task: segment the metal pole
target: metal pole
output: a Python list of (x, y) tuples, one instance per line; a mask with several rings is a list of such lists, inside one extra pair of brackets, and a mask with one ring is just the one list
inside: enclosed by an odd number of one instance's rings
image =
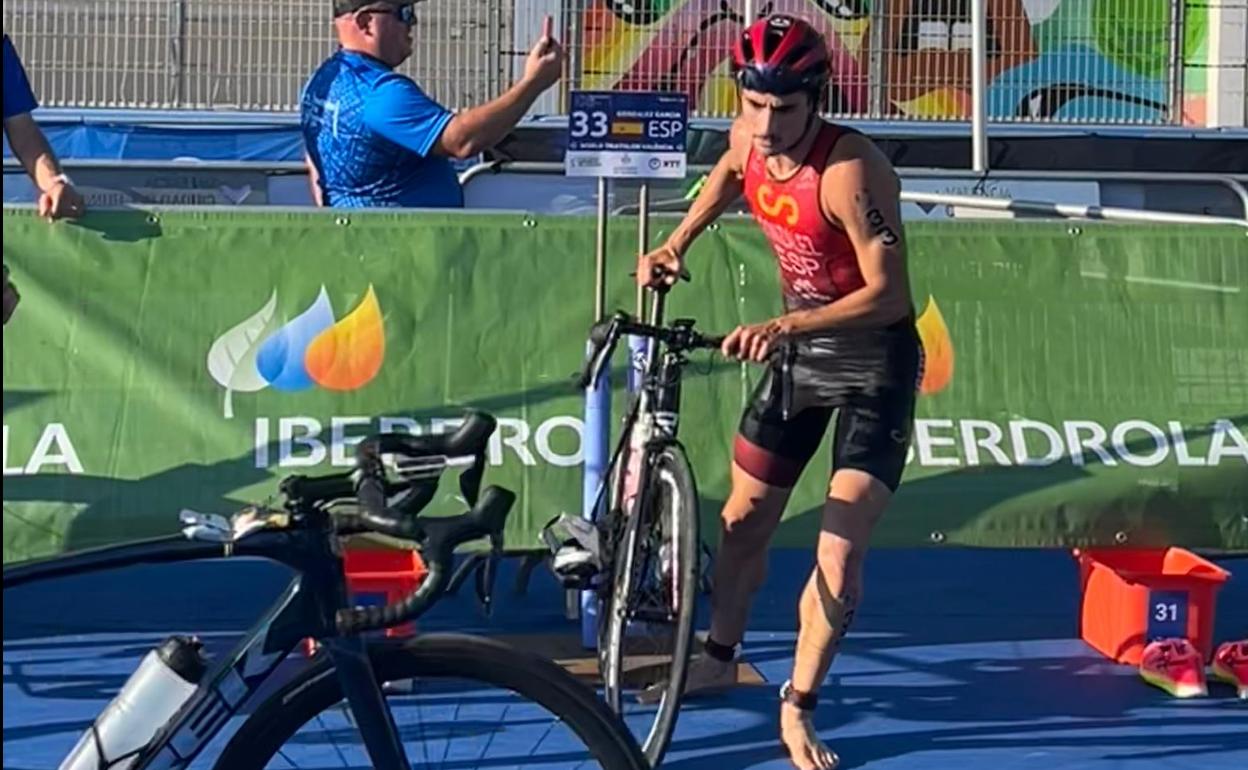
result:
[[(648, 343), (647, 339), (637, 336), (630, 336), (629, 343), (630, 357), (628, 373), (628, 391), (635, 394), (641, 387), (643, 373), (638, 367), (638, 361), (644, 361)], [(642, 182), (639, 192), (638, 203), (638, 253), (643, 254), (649, 251), (650, 186), (648, 182)], [(645, 289), (639, 281), (636, 290), (636, 318), (640, 320), (645, 318)]]
[(971, 0), (973, 37), (972, 42), (972, 167), (975, 172), (982, 173), (988, 171), (988, 153), (986, 128), (986, 0)]
[(597, 199), (596, 267), (595, 272), (595, 302), (594, 319), (595, 323), (603, 319), (605, 315), (606, 295), (606, 275), (607, 229), (609, 213), (609, 205), (608, 196), (609, 190), (607, 178), (601, 176), (598, 180)]
[(1248, 229), (1248, 220), (1204, 215), (1138, 210), (1029, 200), (993, 198), (977, 196), (902, 191), (899, 198), (904, 202), (925, 203), (984, 210), (1032, 213), (1067, 218), (1112, 221), (1127, 221), (1172, 224), (1229, 225)]
[[(1241, 180), (1248, 181), (1248, 176), (1197, 172), (1158, 172), (1069, 170), (1047, 171), (1011, 171), (997, 171), (994, 178), (1003, 179), (1072, 180), (1153, 182), (1161, 184), (1172, 182), (1186, 182), (1218, 184), (1227, 188), (1240, 200), (1244, 213), (1248, 217), (1248, 190)], [(491, 161), (478, 164), (464, 171), (459, 178), (464, 187), (478, 176), (491, 173), (563, 174), (565, 166), (560, 162), (512, 162)], [(181, 168), (180, 164), (163, 161), (97, 161), (67, 159), (61, 164), (71, 170), (75, 168)], [(971, 170), (943, 169), (898, 166), (897, 171), (902, 178), (979, 178)], [(302, 163), (214, 162), (201, 163), (196, 168), (260, 170), (268, 167), (303, 172)], [(651, 210), (670, 210), (677, 206), (681, 211), (688, 204), (684, 198), (652, 201)], [(627, 204), (610, 211), (611, 216), (631, 215), (637, 208), (636, 204)], [(709, 172), (712, 167), (690, 165), (689, 174), (696, 175)], [(5, 169), (21, 170), (20, 164), (16, 159), (6, 158), (4, 164)], [(265, 206), (260, 209), (271, 213), (282, 208)], [(185, 207), (171, 207), (183, 211)]]
[[(606, 366), (598, 382), (590, 383), (586, 392), (584, 434), (584, 455), (582, 515), (586, 520), (594, 521), (598, 490), (605, 475), (609, 460), (610, 410), (610, 367)], [(609, 193), (608, 179), (600, 176), (598, 184), (594, 323), (605, 318), (606, 294), (606, 258), (608, 241)], [(582, 644), (586, 649), (595, 649), (597, 640), (598, 606), (596, 594), (591, 590), (580, 591), (581, 634)], [(592, 343), (587, 342), (587, 357), (592, 351)]]
[(565, 6), (566, 13), (561, 14), (564, 20), (564, 33), (560, 41), (567, 53), (566, 73), (558, 112), (566, 114), (569, 110), (571, 92), (581, 88), (582, 79), (583, 37), (582, 30), (583, 14), (580, 7), (589, 3), (570, 3)]
[(501, 6), (501, 0), (490, 0), (489, 10), (490, 18), (489, 43), (487, 47), (487, 54), (489, 58), (489, 65), (487, 73), (487, 86), (488, 98), (492, 100), (498, 97), (501, 93), (500, 83), (503, 79), (503, 57), (502, 53), (503, 41), (503, 14)]
[(877, 0), (871, 4), (870, 16), (869, 41), (870, 49), (868, 74), (869, 96), (869, 114), (876, 119), (884, 118), (887, 114), (888, 84), (887, 59), (885, 55), (887, 14), (887, 0)]
[(185, 91), (184, 87), (185, 71), (185, 54), (187, 37), (186, 10), (186, 0), (180, 0), (171, 6), (173, 32), (169, 39), (169, 66), (165, 97), (168, 106), (185, 107)]
[(1171, 0), (1171, 38), (1170, 43), (1171, 77), (1169, 100), (1170, 104), (1170, 122), (1177, 125), (1183, 123), (1184, 80), (1185, 76), (1185, 2), (1181, 0)]
[[(638, 202), (639, 211), (638, 234), (638, 254), (646, 254), (649, 250), (649, 224), (650, 202), (650, 187), (648, 182), (643, 182), (640, 187)], [(645, 291), (642, 285), (638, 282), (636, 297), (636, 317), (640, 319), (644, 318)]]
[(755, 19), (754, 8), (754, 0), (744, 0), (744, 17), (746, 26), (752, 24)]

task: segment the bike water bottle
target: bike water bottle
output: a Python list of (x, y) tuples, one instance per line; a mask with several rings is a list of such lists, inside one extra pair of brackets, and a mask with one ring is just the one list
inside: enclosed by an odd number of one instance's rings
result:
[(82, 737), (67, 759), (60, 765), (60, 770), (125, 770), (133, 765), (139, 754), (194, 693), (206, 669), (201, 641), (174, 635), (148, 654), (117, 696)]

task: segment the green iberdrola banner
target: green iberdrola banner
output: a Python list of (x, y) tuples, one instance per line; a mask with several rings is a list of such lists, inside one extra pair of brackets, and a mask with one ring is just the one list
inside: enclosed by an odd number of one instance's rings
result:
[[(592, 220), (497, 214), (406, 214), (101, 212), (78, 224), (46, 225), (27, 211), (5, 211), (3, 250), (24, 302), (4, 334), (4, 537), (5, 562), (175, 531), (180, 508), (229, 513), (242, 502), (268, 499), (282, 476), (351, 465), (353, 442), (376, 430), (449, 430), (463, 407), (480, 407), (500, 417), (487, 480), (520, 493), (507, 538), (512, 548), (533, 548), (539, 528), (558, 512), (580, 509), (583, 401), (569, 381), (580, 365), (592, 312), (594, 227)], [(1116, 542), (1248, 548), (1248, 237), (1237, 229), (1011, 222), (909, 224), (912, 277), (927, 363), (906, 480), (880, 528), (879, 545), (949, 543), (1000, 546), (1061, 546)], [(765, 318), (780, 309), (775, 264), (756, 226), (735, 220), (705, 234), (689, 258), (695, 281), (674, 291), (671, 317), (690, 316), (711, 333)], [(688, 370), (681, 433), (696, 469), (708, 527), (726, 493), (732, 433), (759, 369), (699, 356)], [(813, 543), (830, 455), (825, 450), (806, 472), (777, 539), (783, 546)], [(631, 307), (635, 220), (614, 222), (610, 270), (611, 307)], [(454, 510), (456, 485), (446, 483), (438, 509)]]

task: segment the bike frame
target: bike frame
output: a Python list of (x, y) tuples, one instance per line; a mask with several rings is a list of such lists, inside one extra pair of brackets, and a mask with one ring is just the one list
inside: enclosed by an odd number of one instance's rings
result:
[[(666, 444), (675, 442), (679, 425), (680, 369), (684, 362), (683, 356), (666, 349), (658, 356), (659, 340), (649, 338), (641, 365), (641, 380), (634, 405), (625, 421), (624, 429), (603, 479), (596, 508), (600, 513), (607, 498), (605, 493), (620, 462), (625, 461), (624, 471), (619, 478), (620, 487), (615, 490), (617, 497), (630, 496), (634, 501), (634, 509), (646, 484), (649, 467), (644, 460)], [(665, 294), (655, 293), (651, 306), (650, 326), (662, 326)]]
[[(686, 359), (683, 352), (666, 349), (659, 352), (660, 339), (648, 339), (641, 366), (640, 388), (600, 487), (596, 519), (602, 525), (608, 520), (602, 514), (612, 499), (621, 501), (621, 513), (625, 516), (639, 515), (649, 510), (650, 476), (655, 471), (654, 461), (667, 446), (678, 445), (679, 412), (682, 372)], [(655, 292), (652, 299), (649, 325), (659, 327), (663, 324), (665, 292)], [(615, 548), (628, 545), (614, 542), (609, 554), (611, 563), (616, 559)], [(608, 487), (614, 480), (613, 497), (607, 494)], [(638, 528), (651, 526), (653, 522), (641, 521)], [(612, 586), (608, 583), (600, 587), (610, 591)], [(622, 462), (623, 466), (617, 478), (616, 470)]]
[[(287, 530), (261, 530), (231, 542), (204, 542), (173, 536), (84, 551), (72, 555), (26, 563), (4, 570), (4, 589), (40, 580), (85, 574), (141, 563), (165, 563), (246, 556), (263, 558), (292, 567), (297, 573), (282, 594), (230, 652), (212, 664), (193, 695), (136, 759), (133, 770), (181, 770), (188, 767), (237, 711), (275, 672), (280, 664), (309, 636), (320, 641), (330, 657), (373, 767), (379, 770), (410, 770), (391, 714), (373, 674), (368, 649), (374, 642), (359, 636), (339, 636), (334, 620), (338, 611), (348, 607), (347, 588), (337, 544), (338, 534), (326, 510), (302, 511), (308, 526)], [(446, 578), (432, 567), (422, 587), (431, 594), (440, 589)]]

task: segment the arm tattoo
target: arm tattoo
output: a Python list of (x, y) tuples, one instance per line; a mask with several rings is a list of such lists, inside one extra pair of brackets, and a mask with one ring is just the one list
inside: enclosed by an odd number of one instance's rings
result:
[(883, 216), (877, 208), (872, 207), (868, 210), (867, 215), (868, 222), (872, 225), (873, 231), (876, 235), (881, 236), (885, 246), (894, 246), (899, 242), (899, 238), (893, 230), (885, 221)]
[(873, 234), (881, 238), (884, 245), (890, 247), (898, 244), (900, 239), (894, 229), (889, 225), (884, 216), (873, 202), (865, 191), (855, 194), (855, 201), (863, 212)]

